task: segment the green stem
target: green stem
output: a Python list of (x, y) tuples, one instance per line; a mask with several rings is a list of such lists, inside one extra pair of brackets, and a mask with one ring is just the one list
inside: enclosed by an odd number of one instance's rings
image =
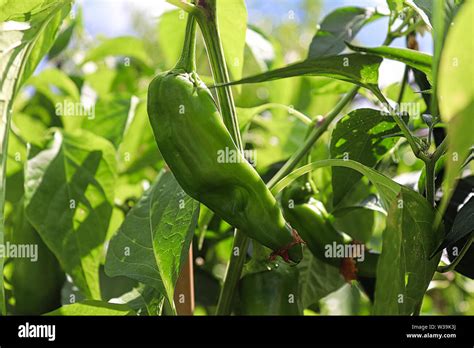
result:
[[(196, 13), (196, 18), (200, 27), (204, 39), (215, 84), (227, 83), (230, 82), (229, 76), (218, 29), (216, 13), (216, 7), (215, 0), (201, 0), (201, 6)], [(249, 242), (249, 238), (239, 230), (235, 231), (231, 257), (226, 272), (223, 286), (219, 298), (216, 315), (229, 315), (231, 311), (232, 300), (236, 286), (241, 274), (243, 266), (245, 262), (245, 257)], [(238, 122), (236, 110), (232, 94), (231, 86), (221, 88), (217, 89), (218, 100), (224, 123), (229, 131), (238, 149), (242, 151), (243, 147)], [(234, 251), (239, 251), (235, 257)]]
[(193, 15), (190, 14), (187, 21), (185, 36), (184, 42), (180, 58), (175, 67), (175, 69), (182, 69), (189, 73), (195, 71), (196, 71), (195, 53), (196, 35), (196, 22)]
[[(214, 80), (215, 84), (224, 84), (230, 82), (229, 76), (219, 33), (215, 8), (215, 0), (207, 0), (206, 9), (202, 8), (197, 14), (197, 19), (203, 35), (207, 51)], [(217, 89), (218, 100), (224, 123), (231, 134), (234, 141), (241, 151), (243, 148), (235, 105), (230, 85)]]
[[(240, 233), (236, 233), (234, 239), (232, 250), (240, 250), (237, 256), (232, 255), (228, 266), (223, 287), (220, 295), (216, 315), (229, 315), (231, 311), (233, 292), (236, 287), (241, 274), (245, 259), (246, 253), (241, 251), (247, 250), (248, 244), (248, 238)], [(335, 107), (326, 117), (322, 124), (318, 127), (313, 129), (302, 146), (286, 163), (280, 170), (270, 181), (267, 185), (270, 189), (282, 178), (289, 174), (298, 164), (303, 157), (307, 154), (315, 143), (327, 129), (330, 124), (339, 114), (342, 110), (354, 97), (357, 93), (359, 86), (352, 89)]]
[(432, 207), (433, 206), (435, 205), (435, 164), (437, 163), (431, 160), (425, 163), (425, 186), (426, 198)]
[(417, 141), (401, 117), (397, 115), (395, 111), (391, 106), (383, 94), (378, 90), (374, 90), (373, 92), (382, 104), (385, 105), (392, 117), (399, 127), (410, 146), (415, 156), (425, 162), (429, 161), (429, 157), (424, 153)]
[(235, 289), (240, 278), (244, 264), (246, 259), (246, 255), (250, 239), (239, 230), (236, 230), (233, 242), (231, 255), (224, 279), (224, 283), (220, 294), (217, 306), (216, 315), (231, 315), (233, 297)]
[(455, 259), (452, 263), (446, 266), (438, 267), (437, 272), (442, 273), (448, 272), (454, 270), (454, 269), (459, 263), (465, 255), (474, 241), (474, 233), (472, 233), (471, 236), (462, 249), (460, 253)]
[(347, 104), (354, 98), (360, 88), (356, 86), (345, 96), (337, 104), (324, 119), (324, 120), (320, 126), (313, 129), (302, 146), (296, 151), (279, 171), (275, 175), (269, 182), (267, 185), (270, 189), (279, 181), (293, 170), (305, 155), (308, 153), (315, 143), (327, 129), (329, 126)]
[(398, 99), (397, 98), (397, 103), (399, 106), (402, 102), (404, 94), (408, 80), (409, 70), (409, 68), (406, 64), (405, 67), (403, 77), (401, 84), (401, 87)]
[(196, 11), (196, 6), (184, 0), (166, 0), (167, 2), (176, 6), (189, 13), (192, 13)]

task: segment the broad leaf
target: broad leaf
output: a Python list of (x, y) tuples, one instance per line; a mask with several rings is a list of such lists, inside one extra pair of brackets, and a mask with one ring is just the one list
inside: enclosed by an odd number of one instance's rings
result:
[[(36, 1), (21, 2), (9, 0), (0, 3), (0, 118), (0, 196), (0, 244), (4, 243), (4, 220), (3, 222), (7, 155), (8, 151), (8, 138), (13, 101), (22, 84), (32, 73), (51, 46), (53, 42), (60, 24), (70, 9), (70, 1), (51, 1), (47, 4), (40, 0)], [(0, 314), (5, 314), (3, 277), (0, 277)], [(0, 274), (2, 274), (4, 260), (0, 256)]]
[(218, 25), (226, 61), (230, 76), (234, 80), (240, 79), (242, 76), (242, 72), (244, 64), (244, 51), (246, 38), (247, 18), (247, 12), (244, 0), (228, 0), (224, 1), (217, 1), (216, 5)]
[(22, 201), (20, 201), (16, 208), (12, 233), (12, 243), (19, 245), (35, 245), (37, 249), (36, 259), (32, 258), (12, 258), (10, 261), (12, 269), (13, 268), (10, 281), (13, 288), (12, 290), (15, 303), (12, 312), (16, 315), (39, 315), (60, 307), (61, 290), (65, 281), (65, 275), (60, 266), (56, 258), (47, 247), (38, 234), (30, 224), (26, 218)]
[(169, 303), (173, 303), (174, 288), (182, 265), (186, 258), (197, 221), (199, 203), (186, 195), (169, 171), (163, 171), (150, 189), (145, 193), (137, 204), (131, 209), (119, 230), (110, 243), (105, 264), (105, 270), (108, 276), (126, 276), (144, 283), (166, 294)]
[(364, 52), (369, 54), (374, 55), (393, 60), (399, 61), (413, 68), (421, 71), (426, 74), (427, 77), (430, 82), (432, 81), (432, 56), (421, 52), (409, 49), (391, 47), (387, 46), (383, 46), (371, 48), (367, 47), (361, 47), (353, 45), (346, 43), (348, 47), (355, 51), (360, 52)]
[(63, 306), (58, 309), (44, 315), (51, 316), (119, 316), (134, 315), (136, 314), (133, 309), (123, 304), (119, 304), (109, 303), (101, 301), (95, 300), (85, 300), (81, 302)]
[(358, 162), (350, 160), (330, 159), (328, 160), (324, 160), (313, 162), (294, 171), (278, 182), (271, 190), (274, 195), (278, 194), (283, 189), (299, 177), (305, 174), (320, 168), (329, 167), (344, 167), (352, 169), (366, 176), (376, 188), (380, 196), (382, 205), (385, 210), (387, 210), (395, 199), (401, 188), (400, 185), (391, 179), (373, 169), (366, 166)]
[(113, 146), (107, 141), (88, 132), (79, 130), (72, 133), (64, 133), (56, 132), (51, 146), (27, 161), (25, 176), (25, 200), (27, 217), (49, 248), (55, 254), (64, 270), (72, 277), (75, 284), (88, 298), (99, 299), (100, 295), (98, 270), (113, 205), (115, 178), (115, 152)]
[(383, 234), (382, 252), (377, 265), (375, 298), (373, 313), (377, 315), (409, 315), (413, 313), (416, 307), (422, 300), (439, 262), (440, 254), (430, 260), (430, 253), (437, 246), (443, 235), (442, 227), (433, 231), (432, 224), (436, 217), (435, 211), (421, 195), (402, 186), (401, 191), (396, 200), (392, 202), (388, 215), (386, 229)]
[[(380, 110), (370, 109), (357, 109), (340, 119), (332, 133), (330, 147), (331, 157), (339, 159), (351, 159), (369, 167), (375, 166), (378, 161), (394, 146), (399, 138), (393, 136), (401, 131), (391, 116), (383, 115)], [(333, 203), (336, 207), (346, 195), (360, 179), (362, 175), (357, 173), (353, 173), (350, 169), (337, 167), (333, 169), (332, 183), (333, 187)]]
[(443, 242), (435, 252), (436, 253), (442, 250), (442, 249), (451, 247), (455, 243), (460, 240), (474, 231), (474, 200), (472, 197), (459, 211), (455, 219), (451, 230), (447, 233)]
[(474, 85), (472, 81), (474, 74), (474, 68), (472, 63), (474, 58), (474, 43), (471, 36), (474, 31), (474, 1), (468, 1), (462, 7), (448, 33), (440, 63), (438, 98), (442, 120), (447, 123), (448, 139), (448, 152), (446, 158), (446, 171), (444, 185), (444, 189), (448, 194), (443, 195), (443, 206), (447, 204), (451, 192), (462, 165), (474, 143), (474, 124), (473, 120), (474, 110)]
[(121, 144), (124, 134), (125, 134), (134, 118), (137, 105), (139, 101), (137, 97), (133, 96), (128, 98), (118, 96), (115, 97), (99, 99), (94, 110), (94, 115), (83, 122), (83, 128), (107, 139), (114, 144), (116, 148)]
[(132, 289), (131, 291), (124, 294), (118, 298), (111, 299), (109, 303), (125, 304), (126, 305), (137, 313), (137, 315), (148, 316), (153, 316), (160, 315), (162, 311), (164, 297), (162, 293), (151, 287), (142, 284), (136, 288)]
[(284, 67), (246, 78), (218, 86), (243, 84), (263, 82), (298, 76), (324, 76), (356, 84), (372, 90), (378, 89), (378, 71), (382, 58), (372, 55), (347, 54), (343, 55), (312, 59), (307, 60)]
[(343, 286), (345, 282), (339, 272), (339, 268), (328, 264), (318, 259), (310, 252), (308, 248), (305, 248), (304, 252), (304, 256), (302, 260), (298, 265), (299, 271), (300, 290), (301, 292), (300, 296), (301, 297), (303, 309), (319, 302), (319, 300)]
[(143, 41), (137, 38), (129, 36), (123, 36), (110, 39), (106, 39), (97, 46), (89, 51), (83, 61), (83, 63), (90, 61), (96, 61), (101, 60), (109, 56), (119, 56), (129, 58), (133, 58), (145, 65), (145, 67), (151, 67), (152, 62), (147, 50), (145, 48)]
[(372, 9), (349, 6), (338, 8), (326, 16), (322, 22), (316, 34), (313, 38), (309, 50), (308, 58), (313, 58), (340, 54), (346, 47), (345, 42), (349, 42), (353, 40), (360, 30), (367, 24), (383, 16)]
[[(185, 30), (187, 19), (187, 14), (181, 10), (172, 10), (164, 13), (159, 17), (157, 28), (158, 34), (158, 44), (162, 53), (164, 69), (171, 69), (177, 62), (181, 53), (185, 35)], [(173, 40), (169, 40), (172, 36)]]

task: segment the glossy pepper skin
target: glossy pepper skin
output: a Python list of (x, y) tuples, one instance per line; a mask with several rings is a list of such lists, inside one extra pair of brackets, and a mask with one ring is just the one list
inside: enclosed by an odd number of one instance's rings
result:
[(370, 252), (366, 249), (364, 253), (364, 261), (356, 263), (355, 259), (351, 258), (329, 258), (325, 256), (326, 246), (335, 244), (339, 245), (358, 242), (348, 240), (334, 228), (330, 219), (330, 215), (326, 210), (323, 204), (311, 197), (312, 191), (308, 185), (298, 180), (283, 191), (281, 200), (285, 217), (290, 224), (296, 229), (314, 256), (326, 263), (339, 267), (341, 275), (345, 278), (346, 281), (356, 280), (359, 276), (369, 278), (375, 278), (376, 267), (378, 259), (378, 254)]
[[(212, 95), (196, 73), (177, 69), (157, 76), (153, 79), (148, 90), (148, 114), (160, 152), (179, 183), (187, 194), (204, 204), (231, 225), (240, 229), (250, 237), (273, 250), (287, 260), (298, 262), (302, 259), (302, 249), (298, 242), (297, 235), (285, 221), (277, 202), (258, 174), (239, 152), (224, 124)], [(235, 155), (235, 161), (220, 161), (223, 152)]]
[(299, 285), (298, 278), (298, 268), (281, 263), (273, 267), (270, 270), (246, 275), (240, 280), (239, 285), (240, 305), (237, 311), (239, 315), (303, 315), (298, 296)]

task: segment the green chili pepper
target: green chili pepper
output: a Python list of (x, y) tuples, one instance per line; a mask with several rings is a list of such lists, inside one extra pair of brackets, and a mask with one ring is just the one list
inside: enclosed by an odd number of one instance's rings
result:
[(298, 180), (283, 191), (281, 200), (285, 217), (292, 227), (296, 229), (314, 256), (326, 263), (339, 267), (340, 272), (347, 281), (356, 280), (359, 275), (364, 277), (375, 278), (376, 265), (378, 260), (378, 254), (364, 251), (364, 260), (356, 263), (357, 257), (346, 257), (342, 258), (326, 255), (327, 247), (346, 245), (350, 243), (356, 244), (356, 241), (352, 241), (339, 232), (333, 227), (330, 216), (322, 203), (311, 197), (312, 193), (311, 186)]
[(179, 183), (187, 194), (204, 204), (227, 222), (274, 251), (274, 255), (281, 255), (284, 259), (299, 262), (302, 257), (302, 249), (296, 232), (287, 224), (275, 199), (253, 167), (243, 157), (225, 126), (211, 93), (195, 72), (194, 55), (194, 20), (189, 20), (187, 30), (186, 39), (181, 59), (173, 70), (156, 76), (150, 84), (148, 92), (148, 115), (160, 152)]
[(270, 270), (246, 275), (239, 281), (239, 291), (240, 305), (236, 313), (243, 315), (302, 315), (301, 307), (298, 296), (299, 291), (298, 274), (298, 269), (282, 263), (276, 263)]

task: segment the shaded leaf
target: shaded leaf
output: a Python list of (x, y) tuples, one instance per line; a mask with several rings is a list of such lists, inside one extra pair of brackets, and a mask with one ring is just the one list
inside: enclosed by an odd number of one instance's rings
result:
[[(358, 109), (351, 112), (338, 121), (331, 137), (330, 149), (331, 157), (341, 159), (341, 158), (354, 160), (368, 167), (373, 167), (396, 143), (399, 137), (392, 137), (401, 131), (391, 116), (385, 115), (379, 110), (371, 109)], [(337, 206), (347, 194), (360, 179), (362, 175), (357, 173), (353, 173), (350, 169), (337, 167), (333, 169), (332, 183), (333, 187), (333, 205)]]
[(301, 262), (297, 266), (299, 269), (300, 292), (301, 291), (300, 297), (302, 301), (303, 308), (307, 308), (313, 304), (317, 304), (319, 300), (343, 286), (345, 282), (339, 272), (339, 268), (331, 265), (318, 259), (310, 252), (308, 248), (305, 248), (304, 252), (304, 256)]
[(435, 211), (421, 195), (402, 186), (401, 191), (396, 200), (393, 201), (388, 212), (387, 225), (383, 235), (382, 251), (377, 265), (375, 298), (373, 313), (377, 315), (408, 315), (412, 314), (424, 295), (436, 269), (441, 255), (429, 260), (430, 252), (437, 246), (443, 235), (442, 227), (434, 231), (432, 225), (436, 215)]
[(221, 86), (263, 82), (298, 76), (323, 76), (344, 81), (349, 82), (371, 89), (378, 89), (378, 71), (382, 58), (372, 55), (349, 54), (315, 59), (310, 59), (281, 68), (269, 71), (226, 84), (218, 85)]
[(447, 123), (448, 143), (448, 150), (446, 158), (446, 169), (444, 185), (444, 191), (448, 193), (443, 196), (443, 208), (448, 203), (457, 176), (460, 172), (463, 163), (474, 144), (474, 124), (473, 120), (474, 110), (474, 85), (471, 80), (474, 75), (474, 68), (472, 63), (474, 58), (474, 43), (471, 36), (474, 31), (474, 2), (468, 1), (461, 8), (456, 18), (455, 24), (449, 29), (440, 63), (439, 76), (438, 98), (442, 120)]
[(161, 314), (163, 305), (164, 295), (155, 289), (151, 287), (141, 284), (141, 285), (128, 292), (117, 298), (111, 299), (109, 303), (123, 304), (132, 309), (139, 315), (152, 316)]
[(168, 301), (173, 304), (174, 287), (181, 267), (186, 258), (197, 221), (199, 203), (186, 195), (169, 171), (162, 171), (157, 180), (127, 215), (125, 220), (119, 230), (110, 242), (105, 265), (106, 275), (113, 276), (123, 275), (142, 282), (166, 294)]
[(134, 311), (126, 305), (122, 304), (116, 304), (95, 300), (85, 300), (81, 302), (63, 306), (58, 309), (44, 315), (51, 316), (116, 316), (135, 315)]
[(384, 46), (376, 47), (372, 48), (366, 47), (361, 47), (346, 43), (349, 48), (355, 51), (360, 52), (364, 52), (372, 55), (376, 55), (385, 58), (393, 60), (399, 61), (413, 68), (421, 71), (426, 74), (427, 77), (430, 82), (432, 81), (432, 56), (421, 52), (409, 49), (403, 48), (399, 48)]
[(107, 139), (117, 148), (122, 141), (123, 137), (134, 118), (137, 105), (139, 101), (137, 97), (133, 96), (126, 98), (118, 96), (109, 98), (99, 99), (94, 110), (94, 118), (86, 120), (83, 124), (83, 128)]
[[(70, 9), (70, 1), (51, 1), (46, 4), (42, 1), (34, 1), (22, 2), (7, 0), (0, 3), (0, 113), (1, 117), (0, 136), (0, 197), (5, 197), (6, 173), (6, 166), (8, 150), (8, 139), (13, 101), (22, 84), (33, 72), (54, 41), (59, 25)], [(4, 288), (3, 277), (0, 277), (0, 314), (5, 314)], [(0, 244), (4, 244), (4, 223), (2, 218), (0, 225)], [(0, 215), (4, 214), (5, 200), (0, 198)], [(3, 271), (4, 258), (0, 256), (0, 275)]]
[(442, 249), (451, 247), (455, 243), (469, 234), (474, 231), (474, 199), (471, 198), (466, 204), (462, 206), (455, 218), (453, 225), (450, 231), (446, 234), (445, 238), (440, 246), (433, 254), (439, 253)]
[(25, 176), (25, 200), (27, 217), (51, 251), (55, 254), (64, 270), (73, 278), (75, 285), (79, 287), (86, 297), (100, 299), (99, 276), (98, 271), (109, 222), (112, 213), (115, 179), (115, 152), (113, 147), (108, 141), (82, 130), (70, 133), (56, 132), (50, 146), (27, 161)]
[(312, 58), (335, 55), (340, 53), (346, 48), (345, 41), (351, 42), (361, 29), (367, 24), (375, 20), (384, 17), (372, 9), (349, 6), (338, 8), (326, 16), (321, 23), (319, 28), (310, 45), (308, 57)]

